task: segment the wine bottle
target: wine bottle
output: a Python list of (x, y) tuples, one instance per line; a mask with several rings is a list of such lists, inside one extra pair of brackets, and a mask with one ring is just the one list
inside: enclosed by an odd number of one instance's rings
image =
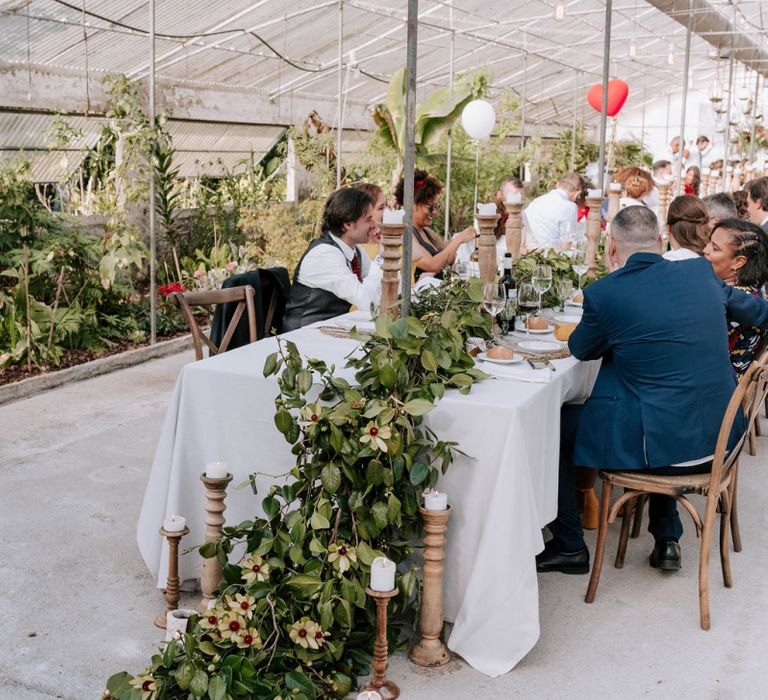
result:
[(506, 252), (504, 256), (503, 265), (504, 274), (503, 272), (502, 282), (504, 285), (508, 306), (511, 306), (511, 314), (508, 323), (507, 332), (513, 332), (515, 323), (516, 299), (517, 294), (516, 285), (512, 272), (512, 256), (510, 252)]

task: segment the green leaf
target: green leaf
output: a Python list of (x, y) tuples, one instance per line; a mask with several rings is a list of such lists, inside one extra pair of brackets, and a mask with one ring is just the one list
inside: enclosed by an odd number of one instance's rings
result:
[(204, 670), (196, 670), (189, 686), (190, 692), (194, 695), (201, 697), (206, 693), (208, 686), (208, 677)]
[(285, 684), (287, 689), (293, 691), (295, 690), (305, 694), (309, 698), (315, 699), (315, 691), (313, 682), (305, 675), (298, 671), (291, 671), (285, 674)]
[(401, 507), (401, 503), (399, 499), (393, 493), (389, 495), (388, 502), (388, 519), (390, 523), (395, 524), (398, 520), (400, 515)]
[(273, 519), (278, 513), (280, 509), (279, 503), (274, 496), (268, 496), (262, 500), (262, 507), (266, 515), (269, 520)]
[(371, 514), (377, 526), (381, 529), (385, 528), (387, 526), (388, 518), (388, 505), (380, 501), (374, 504), (371, 508)]
[(423, 482), (429, 475), (429, 468), (426, 464), (419, 462), (415, 462), (410, 471), (410, 480), (413, 485), (417, 486)]
[(309, 369), (303, 368), (299, 371), (297, 378), (297, 386), (299, 390), (302, 394), (306, 394), (310, 390), (312, 386), (312, 374)]
[(435, 356), (433, 352), (429, 350), (423, 350), (421, 357), (421, 363), (424, 368), (429, 372), (437, 373), (438, 368), (437, 361)]
[(174, 660), (176, 656), (177, 646), (177, 641), (173, 639), (168, 642), (162, 655), (163, 666), (167, 668), (171, 668)]
[(323, 630), (329, 630), (333, 624), (333, 606), (330, 600), (320, 606), (320, 625)]
[(376, 558), (377, 554), (366, 542), (362, 541), (358, 544), (357, 550), (358, 556), (361, 562), (367, 566), (370, 566), (375, 558)]
[(344, 627), (351, 627), (352, 623), (352, 612), (350, 603), (346, 600), (342, 598), (338, 602), (335, 609), (335, 619)]
[(289, 587), (304, 595), (305, 597), (309, 597), (313, 594), (321, 589), (323, 585), (323, 581), (318, 576), (314, 576), (307, 574), (298, 574), (286, 580), (286, 582)]
[(326, 552), (326, 548), (320, 540), (315, 537), (313, 537), (310, 543), (309, 547), (311, 552), (318, 554), (323, 554)]
[(199, 650), (207, 655), (212, 656), (218, 653), (218, 651), (213, 643), (209, 641), (202, 641), (198, 646)]
[(379, 372), (379, 379), (382, 385), (390, 390), (394, 386), (397, 380), (397, 375), (396, 370), (389, 364), (383, 367)]
[(433, 403), (425, 399), (414, 399), (407, 402), (403, 407), (404, 411), (413, 416), (421, 416), (431, 411), (434, 407)]
[(326, 464), (321, 471), (320, 478), (323, 488), (331, 494), (336, 493), (341, 483), (341, 471), (335, 464)]
[(316, 510), (311, 517), (310, 522), (311, 528), (316, 530), (321, 529), (326, 529), (330, 527), (330, 523), (328, 519), (323, 515)]
[[(175, 670), (174, 675), (181, 691), (189, 689), (190, 684), (194, 676), (196, 669), (194, 663), (187, 659), (181, 663), (179, 667)], [(213, 645), (209, 642), (206, 643), (212, 647)], [(214, 652), (210, 655), (212, 656), (216, 651), (214, 647)]]
[(275, 374), (278, 368), (278, 353), (276, 352), (270, 354), (267, 358), (264, 366), (263, 373), (265, 377)]
[(208, 693), (210, 700), (223, 700), (227, 691), (227, 681), (220, 675), (215, 675), (211, 677), (208, 686)]
[(128, 672), (120, 672), (111, 676), (108, 680), (106, 686), (107, 690), (116, 698), (126, 692), (130, 691), (132, 687), (129, 682), (133, 678)]
[(276, 426), (281, 433), (287, 434), (293, 424), (293, 417), (286, 409), (279, 409), (275, 415), (274, 420)]
[(217, 555), (218, 543), (217, 541), (211, 541), (213, 542), (208, 542), (202, 545), (199, 550), (201, 557), (206, 558), (212, 558)]

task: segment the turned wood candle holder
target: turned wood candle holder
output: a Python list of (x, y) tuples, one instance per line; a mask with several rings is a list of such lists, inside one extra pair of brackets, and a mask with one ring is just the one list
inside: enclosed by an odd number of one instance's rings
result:
[(659, 202), (657, 215), (660, 227), (662, 228), (666, 225), (667, 211), (670, 202), (673, 185), (673, 182), (666, 182), (658, 185), (659, 195)]
[(432, 667), (446, 665), (451, 659), (451, 654), (440, 638), (444, 622), (444, 607), (443, 580), (446, 537), (447, 522), (453, 509), (449, 506), (445, 510), (435, 511), (420, 507), (420, 511), (424, 520), (423, 587), (420, 614), (420, 624), (421, 640), (409, 651), (409, 657), (413, 663), (421, 666)]
[[(206, 489), (206, 519), (205, 542), (219, 541), (223, 534), (222, 530), (225, 520), (222, 513), (226, 510), (225, 502), (227, 485), (233, 480), (233, 475), (229, 472), (225, 478), (208, 478), (203, 472), (199, 477)], [(201, 581), (202, 598), (197, 608), (198, 612), (204, 613), (210, 601), (214, 599), (216, 591), (221, 581), (222, 575), (222, 568), (216, 557), (204, 558)]]
[[(406, 229), (406, 224), (381, 224), (380, 228), (382, 235), (383, 253), (382, 251), (383, 263), (382, 268), (383, 272), (381, 285), (382, 289), (380, 312), (391, 319), (399, 317), (400, 311), (398, 274), (401, 270), (403, 236)], [(402, 271), (402, 275), (411, 275), (410, 271)]]
[(478, 251), (478, 259), (480, 271), (480, 276), (484, 283), (495, 283), (498, 279), (498, 267), (496, 253), (496, 239), (494, 230), (499, 218), (498, 214), (488, 215), (482, 215), (476, 214), (475, 219), (479, 232), (479, 238), (477, 239)]
[(601, 195), (597, 197), (588, 196), (586, 201), (589, 212), (587, 218), (587, 225), (586, 230), (587, 244), (586, 248), (585, 261), (588, 266), (587, 277), (594, 279), (596, 276), (596, 261), (601, 235), (601, 208), (603, 199)]
[(706, 196), (710, 194), (710, 173), (702, 173), (701, 179), (700, 190), (703, 193), (702, 196)]
[(168, 571), (165, 594), (166, 602), (166, 610), (156, 616), (154, 623), (159, 628), (166, 629), (167, 613), (177, 609), (180, 597), (178, 566), (178, 558), (179, 544), (181, 539), (191, 531), (186, 527), (181, 531), (167, 531), (162, 527), (159, 534), (168, 540), (169, 548), (169, 556)]
[(511, 253), (513, 261), (519, 258), (522, 244), (522, 217), (523, 203), (511, 203), (505, 202), (505, 206), (508, 216), (505, 226), (505, 234), (507, 251)]
[(619, 186), (615, 188), (613, 182), (609, 188), (608, 197), (608, 207), (606, 215), (606, 221), (609, 225), (620, 211), (620, 203), (622, 191), (621, 187), (618, 183), (614, 183)]
[(387, 609), (389, 600), (398, 594), (397, 588), (385, 592), (375, 591), (367, 586), (365, 591), (375, 602), (377, 607), (376, 614), (376, 635), (374, 649), (374, 654), (371, 665), (373, 670), (373, 678), (359, 690), (374, 690), (380, 694), (384, 700), (399, 698), (400, 690), (395, 683), (387, 679), (386, 674), (388, 666), (387, 617)]

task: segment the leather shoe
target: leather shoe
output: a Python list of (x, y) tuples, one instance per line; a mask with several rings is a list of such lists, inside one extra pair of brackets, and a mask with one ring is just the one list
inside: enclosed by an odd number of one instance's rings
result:
[(536, 556), (536, 571), (540, 573), (555, 571), (567, 574), (585, 574), (589, 573), (589, 552), (586, 546), (581, 549), (574, 552), (564, 552), (559, 549), (554, 542), (554, 540), (550, 540), (545, 546), (545, 550)]
[(649, 557), (650, 566), (663, 571), (678, 571), (681, 567), (681, 552), (679, 544), (673, 540), (657, 541)]

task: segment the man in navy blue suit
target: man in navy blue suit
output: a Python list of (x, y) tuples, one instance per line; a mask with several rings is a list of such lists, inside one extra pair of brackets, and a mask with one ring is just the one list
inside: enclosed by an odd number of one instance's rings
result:
[[(602, 359), (600, 371), (590, 397), (583, 406), (565, 405), (562, 414), (558, 518), (549, 525), (553, 538), (537, 558), (537, 570), (588, 573), (589, 557), (576, 507), (573, 465), (609, 470), (635, 470), (663, 474), (708, 473), (724, 411), (737, 384), (728, 354), (726, 311), (738, 322), (768, 328), (768, 302), (725, 285), (713, 272), (707, 259), (669, 261), (662, 258), (657, 217), (646, 207), (634, 206), (623, 209), (613, 220), (607, 246), (613, 272), (584, 290), (583, 319), (569, 339), (571, 354), (582, 360)], [(650, 530), (656, 543), (650, 557), (651, 566), (665, 570), (679, 570), (682, 527), (674, 498), (652, 495), (649, 502)]]

